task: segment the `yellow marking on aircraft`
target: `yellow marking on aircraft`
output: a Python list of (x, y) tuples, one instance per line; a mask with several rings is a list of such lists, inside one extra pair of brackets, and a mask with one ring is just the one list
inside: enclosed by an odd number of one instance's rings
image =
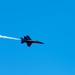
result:
[(32, 42), (37, 40), (28, 40), (26, 41), (31, 41)]

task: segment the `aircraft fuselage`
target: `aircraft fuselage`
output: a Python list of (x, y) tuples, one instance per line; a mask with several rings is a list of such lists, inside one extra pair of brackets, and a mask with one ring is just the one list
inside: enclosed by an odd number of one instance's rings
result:
[(24, 38), (21, 37), (21, 44), (26, 43), (27, 43), (27, 46), (31, 46), (32, 43), (44, 44), (45, 43), (35, 40), (30, 40), (32, 39), (28, 36), (24, 36)]

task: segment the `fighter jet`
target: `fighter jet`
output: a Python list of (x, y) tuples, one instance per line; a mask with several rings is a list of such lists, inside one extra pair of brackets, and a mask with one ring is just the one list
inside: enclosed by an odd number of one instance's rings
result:
[(25, 35), (23, 39), (21, 36), (21, 44), (26, 43), (27, 43), (27, 46), (30, 47), (32, 43), (44, 44), (44, 43), (36, 40), (32, 40), (27, 34), (26, 37)]

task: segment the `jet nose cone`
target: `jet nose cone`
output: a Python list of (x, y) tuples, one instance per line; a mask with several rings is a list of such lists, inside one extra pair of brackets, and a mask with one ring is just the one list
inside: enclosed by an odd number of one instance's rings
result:
[(41, 44), (44, 44), (42, 41)]

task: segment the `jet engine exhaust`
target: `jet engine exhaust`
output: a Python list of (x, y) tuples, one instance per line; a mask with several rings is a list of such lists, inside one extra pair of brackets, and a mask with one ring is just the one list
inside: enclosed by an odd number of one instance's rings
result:
[(0, 35), (0, 38), (7, 39), (16, 40), (20, 40), (22, 39), (12, 37)]

